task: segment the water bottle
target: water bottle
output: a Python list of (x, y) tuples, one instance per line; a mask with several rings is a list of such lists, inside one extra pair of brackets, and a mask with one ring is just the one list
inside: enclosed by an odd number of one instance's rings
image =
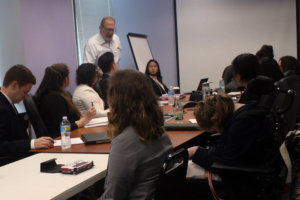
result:
[(225, 93), (225, 86), (224, 81), (222, 78), (219, 82), (220, 93)]
[(168, 92), (168, 105), (169, 105), (173, 106), (174, 104), (174, 93), (173, 88), (171, 85)]
[(71, 125), (67, 118), (67, 116), (63, 116), (62, 121), (60, 125), (61, 135), (61, 146), (63, 150), (66, 149), (72, 148), (71, 147), (71, 141), (70, 137), (71, 131)]
[(202, 90), (203, 100), (204, 100), (210, 96), (210, 87), (208, 82), (204, 83), (202, 85)]
[(175, 120), (183, 120), (183, 109), (182, 105), (179, 100), (179, 96), (176, 96), (175, 101), (175, 106), (174, 110)]

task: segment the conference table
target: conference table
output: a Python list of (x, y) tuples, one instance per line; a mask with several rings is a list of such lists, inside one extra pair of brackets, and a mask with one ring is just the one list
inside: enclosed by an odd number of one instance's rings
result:
[[(96, 144), (92, 145), (78, 144), (72, 145), (71, 149), (63, 150), (58, 146), (48, 149), (32, 150), (32, 152), (37, 152), (58, 153), (62, 152), (63, 153), (100, 153), (105, 154), (110, 152), (110, 143), (103, 144)], [(171, 130), (173, 131), (167, 131), (173, 146), (175, 150), (183, 147), (187, 147), (190, 142), (194, 140), (203, 133), (203, 131), (197, 130)], [(80, 128), (71, 132), (71, 138), (79, 137), (83, 134), (89, 133), (104, 132), (107, 130), (107, 126), (97, 126), (99, 127), (84, 128)], [(185, 112), (183, 121), (177, 121), (173, 118), (165, 123), (192, 123), (188, 120), (195, 118), (193, 113), (195, 109), (187, 108), (183, 110), (186, 111)], [(172, 113), (175, 107), (167, 105), (161, 106), (163, 113)], [(60, 138), (55, 139), (61, 139)]]
[[(50, 153), (38, 153), (7, 165), (0, 167), (0, 187), (1, 199), (14, 199), (37, 200), (47, 200), (51, 199), (62, 200), (69, 198), (83, 190), (91, 186), (98, 181), (105, 178), (109, 154), (94, 154)], [(57, 164), (70, 164), (77, 160), (92, 161), (94, 162), (94, 167), (76, 175), (57, 173), (44, 173), (40, 172), (40, 163), (54, 158), (56, 158)]]
[[(7, 199), (66, 199), (91, 186), (98, 181), (105, 178), (110, 148), (110, 143), (98, 144), (93, 145), (77, 144), (66, 150), (62, 150), (60, 146), (54, 147), (50, 149), (38, 150), (33, 150), (31, 151), (37, 154), (15, 162), (0, 168), (0, 190), (3, 197), (7, 197)], [(77, 175), (53, 174), (41, 173), (39, 169), (40, 163), (52, 158), (57, 158), (58, 163), (68, 164), (79, 159), (86, 160), (94, 160), (95, 166), (91, 169)], [(173, 130), (167, 132), (173, 145), (174, 149), (178, 149), (182, 147), (188, 147), (189, 143), (199, 137), (204, 132), (199, 130)], [(80, 128), (71, 132), (71, 137), (73, 138), (80, 137), (82, 134), (87, 133), (104, 132), (108, 130), (106, 125), (102, 126), (87, 128)], [(194, 118), (194, 109), (188, 108), (183, 110), (185, 111), (183, 120), (178, 122), (173, 118), (165, 123), (190, 123), (189, 120)], [(160, 106), (164, 114), (169, 113), (173, 113), (174, 107), (167, 105)], [(37, 191), (35, 192), (28, 192), (30, 191)]]

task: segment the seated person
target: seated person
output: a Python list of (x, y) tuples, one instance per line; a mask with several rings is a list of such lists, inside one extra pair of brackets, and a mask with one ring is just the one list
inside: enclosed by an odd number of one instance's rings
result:
[(224, 81), (225, 87), (225, 92), (227, 93), (239, 91), (239, 86), (237, 82), (235, 80), (233, 74), (233, 70), (231, 65), (230, 65), (226, 67), (223, 72), (222, 77)]
[(264, 44), (256, 53), (256, 55), (259, 60), (266, 57), (272, 59), (274, 58), (273, 46), (272, 45), (268, 45)]
[(5, 75), (2, 88), (0, 90), (0, 166), (4, 165), (17, 160), (28, 155), (30, 149), (38, 149), (49, 148), (53, 147), (53, 142), (52, 138), (48, 137), (43, 137), (36, 139), (30, 140), (27, 132), (24, 120), (18, 113), (14, 105), (26, 98), (33, 85), (36, 83), (36, 79), (32, 73), (29, 69), (22, 65), (15, 65), (8, 70)]
[(273, 59), (266, 57), (264, 57), (260, 59), (259, 58), (260, 70), (259, 74), (266, 76), (276, 81), (280, 80), (283, 76), (282, 72), (280, 70), (278, 63)]
[(94, 88), (98, 93), (100, 97), (104, 100), (105, 105), (105, 109), (109, 108), (108, 107), (107, 100), (107, 90), (109, 86), (109, 79), (112, 74), (117, 70), (117, 65), (114, 61), (114, 54), (111, 52), (105, 52), (98, 60), (98, 65), (101, 69), (103, 73), (103, 75), (101, 79), (96, 84)]
[[(280, 57), (279, 64), (280, 68), (284, 75), (282, 79), (275, 83), (276, 87), (278, 87), (281, 89), (285, 90), (290, 89), (295, 90), (296, 94), (293, 100), (293, 103), (291, 107), (287, 112), (283, 114), (284, 118), (288, 125), (289, 130), (293, 130), (295, 127), (296, 123), (300, 123), (300, 75), (298, 75), (296, 71), (299, 66), (297, 59), (291, 56), (285, 56), (281, 58)], [(286, 102), (282, 102), (280, 103), (286, 104)]]
[(76, 76), (77, 86), (74, 92), (72, 99), (74, 103), (79, 110), (81, 114), (81, 115), (85, 115), (88, 111), (90, 108), (94, 107), (96, 111), (96, 113), (95, 117), (102, 117), (107, 116), (108, 109), (104, 111), (104, 104), (103, 100), (99, 97), (98, 93), (92, 88), (96, 83), (98, 78), (97, 75), (97, 70), (96, 72), (97, 66), (95, 65), (90, 63), (86, 63), (79, 66), (76, 71)]
[[(200, 129), (210, 132), (215, 131), (221, 133), (221, 137), (213, 144), (209, 148), (195, 147), (188, 148), (189, 156), (192, 160), (192, 162), (209, 171), (214, 162), (227, 165), (244, 165), (248, 166), (262, 164), (266, 157), (265, 150), (270, 142), (265, 133), (263, 120), (255, 116), (246, 113), (256, 108), (256, 101), (245, 104), (234, 104), (230, 97), (224, 94), (219, 94), (208, 99), (199, 103), (199, 107), (195, 112), (195, 116)], [(193, 177), (192, 165), (189, 164), (188, 177)]]
[(65, 91), (66, 87), (68, 87), (70, 82), (69, 77), (69, 71), (68, 66), (62, 63), (58, 63), (46, 68), (44, 76), (40, 85), (36, 92), (36, 97), (37, 103), (41, 116), (43, 119), (51, 137), (56, 137), (60, 136), (60, 125), (63, 116), (67, 116), (67, 117), (71, 124), (71, 130), (74, 130), (78, 128), (82, 127), (86, 124), (95, 116), (96, 112), (95, 108), (93, 107), (88, 110), (85, 115), (82, 116), (76, 107), (73, 103), (71, 98)]
[(161, 96), (168, 93), (168, 89), (163, 83), (161, 74), (159, 65), (157, 61), (153, 59), (148, 61), (145, 72), (146, 76), (147, 76), (151, 79), (153, 88), (157, 96)]
[(163, 127), (164, 124), (162, 112), (158, 105), (150, 80), (143, 74), (136, 70), (128, 69), (118, 71), (113, 74), (110, 79), (110, 85), (108, 91), (108, 101), (110, 109), (108, 116), (109, 122), (107, 131), (112, 140), (107, 172), (105, 180), (105, 190), (100, 199), (153, 199), (159, 176), (160, 169), (168, 154), (172, 152), (172, 145), (168, 136)]
[(239, 98), (239, 103), (246, 103), (253, 100), (258, 100), (259, 96), (259, 95), (254, 92), (256, 91), (249, 91), (248, 88), (248, 82), (252, 79), (256, 78), (259, 74), (259, 65), (257, 57), (252, 54), (239, 54), (232, 62), (232, 67), (235, 79), (239, 85), (245, 88), (245, 90), (241, 96), (240, 100)]

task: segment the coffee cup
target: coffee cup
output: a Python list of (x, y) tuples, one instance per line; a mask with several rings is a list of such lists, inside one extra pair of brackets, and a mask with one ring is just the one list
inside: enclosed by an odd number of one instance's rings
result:
[(180, 94), (180, 88), (178, 87), (174, 87), (173, 90), (174, 90), (174, 94)]

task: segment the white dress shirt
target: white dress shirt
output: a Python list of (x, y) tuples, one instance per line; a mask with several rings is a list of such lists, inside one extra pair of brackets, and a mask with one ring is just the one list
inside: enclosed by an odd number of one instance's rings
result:
[(81, 113), (83, 115), (93, 106), (95, 107), (96, 111), (96, 116), (94, 117), (103, 117), (107, 116), (107, 112), (109, 112), (109, 109), (105, 110), (104, 109), (104, 104), (103, 100), (99, 97), (98, 93), (91, 87), (87, 85), (83, 84), (81, 84), (77, 86), (74, 92), (72, 99), (74, 103)]
[(112, 39), (109, 43), (105, 41), (100, 33), (97, 33), (89, 39), (85, 46), (83, 62), (86, 63), (92, 63), (98, 65), (98, 60), (100, 56), (107, 52), (112, 52), (114, 55), (114, 60), (116, 64), (118, 64), (121, 56), (121, 45), (119, 37), (115, 34), (114, 34)]

